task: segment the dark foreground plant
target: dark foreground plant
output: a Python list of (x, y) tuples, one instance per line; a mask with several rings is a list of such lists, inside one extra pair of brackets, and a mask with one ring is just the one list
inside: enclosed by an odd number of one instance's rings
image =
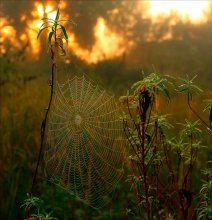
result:
[[(207, 174), (208, 178), (203, 184), (198, 197), (199, 201), (196, 207), (196, 210), (198, 219), (205, 220), (212, 219), (212, 181), (211, 176), (212, 178), (212, 172), (211, 170), (207, 170)], [(194, 215), (195, 211), (193, 214)]]
[(42, 202), (44, 202), (37, 197), (30, 196), (29, 198), (28, 196), (28, 198), (24, 200), (24, 202), (21, 206), (21, 207), (25, 207), (25, 210), (33, 209), (33, 213), (35, 214), (31, 214), (31, 217), (34, 217), (35, 219), (42, 220), (57, 220), (57, 218), (51, 216), (51, 213), (41, 212), (41, 208), (40, 207)]
[[(211, 205), (208, 202), (208, 196), (203, 195), (204, 190), (199, 189), (195, 189), (194, 177), (193, 174), (197, 161), (199, 152), (203, 149), (202, 140), (202, 131), (200, 128), (200, 119), (194, 122), (186, 119), (184, 124), (180, 124), (182, 130), (177, 137), (169, 139), (167, 135), (167, 129), (173, 128), (171, 124), (166, 121), (167, 115), (160, 115), (159, 108), (160, 103), (159, 98), (162, 92), (170, 101), (170, 94), (167, 86), (171, 84), (165, 77), (155, 74), (151, 74), (142, 80), (136, 83), (132, 87), (129, 95), (121, 98), (122, 103), (125, 107), (125, 116), (123, 122), (123, 127), (130, 146), (132, 150), (131, 155), (129, 158), (132, 170), (128, 178), (135, 193), (138, 201), (136, 207), (142, 219), (150, 220), (155, 219), (159, 220), (164, 219), (193, 220), (199, 215), (201, 219), (205, 219), (200, 216), (210, 216)], [(191, 108), (190, 101), (193, 93), (192, 89), (197, 87), (189, 84), (181, 87), (181, 92), (187, 91), (189, 108)], [(207, 186), (210, 185), (210, 181), (207, 181)]]
[(171, 83), (165, 78), (154, 73), (136, 83), (132, 87), (132, 94), (122, 98), (122, 102), (126, 104), (126, 107), (129, 114), (126, 114), (123, 123), (124, 131), (131, 147), (133, 151), (133, 155), (129, 157), (133, 174), (129, 175), (129, 179), (136, 193), (138, 201), (138, 208), (140, 213), (147, 212), (146, 218), (149, 220), (153, 218), (161, 219), (159, 214), (160, 206), (159, 202), (161, 197), (160, 192), (161, 190), (159, 184), (159, 174), (161, 170), (162, 160), (158, 147), (162, 137), (165, 128), (171, 126), (170, 124), (166, 123), (165, 117), (160, 115), (158, 111), (160, 102), (159, 98), (161, 91), (170, 101), (170, 95), (166, 86)]
[[(49, 112), (51, 105), (54, 92), (54, 77), (57, 65), (57, 61), (59, 57), (65, 55), (65, 52), (63, 44), (63, 38), (68, 44), (68, 36), (65, 27), (60, 23), (66, 22), (70, 22), (74, 24), (75, 24), (72, 20), (68, 20), (66, 19), (60, 20), (60, 9), (58, 6), (58, 8), (55, 19), (45, 18), (41, 19), (44, 21), (40, 28), (40, 30), (37, 36), (37, 40), (39, 38), (41, 34), (44, 30), (49, 29), (51, 30), (48, 35), (48, 41), (51, 53), (52, 64), (51, 77), (51, 81), (50, 86), (51, 88), (49, 101), (44, 118), (42, 122), (41, 129), (41, 142), (36, 167), (33, 178), (31, 186), (28, 195), (30, 199), (34, 188), (40, 162), (44, 143), (44, 139), (46, 127), (46, 124)], [(26, 211), (26, 217), (29, 218), (31, 206), (27, 206)]]

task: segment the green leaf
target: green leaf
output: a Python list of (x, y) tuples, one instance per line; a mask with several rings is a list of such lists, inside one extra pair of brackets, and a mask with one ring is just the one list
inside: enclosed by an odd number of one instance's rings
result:
[(167, 88), (164, 87), (163, 90), (164, 93), (170, 102), (171, 98), (171, 97), (169, 92)]
[(77, 22), (76, 24), (73, 20), (69, 19), (61, 19), (63, 20), (59, 20), (58, 23), (61, 22), (68, 22), (72, 23), (76, 26), (77, 26)]
[(197, 86), (195, 85), (190, 86), (192, 87), (197, 90), (195, 91), (197, 92), (203, 92), (203, 90)]
[(55, 19), (56, 20), (58, 20), (60, 15), (60, 8), (58, 7), (57, 13)]
[(131, 89), (133, 89), (138, 86), (142, 84), (142, 80), (141, 80), (137, 82), (132, 85)]
[(40, 20), (49, 20), (54, 21), (54, 19), (48, 18), (43, 18)]
[(186, 88), (182, 88), (182, 90), (179, 86), (177, 89), (179, 93), (180, 91), (182, 93), (188, 90), (187, 86)]
[(51, 21), (47, 21), (43, 23), (40, 27), (40, 29), (46, 24), (50, 23), (54, 23)]
[(49, 34), (48, 38), (48, 42), (51, 43), (51, 40), (54, 33), (54, 31), (51, 31)]
[(37, 38), (37, 40), (43, 31), (44, 30), (52, 26), (48, 26), (46, 27), (45, 27), (39, 30), (41, 31), (38, 32)]
[[(197, 78), (198, 75), (196, 75), (189, 81), (193, 82), (194, 79)], [(187, 77), (189, 78), (188, 75)]]
[(60, 25), (61, 28), (63, 32), (64, 36), (67, 42), (68, 39), (68, 36), (66, 30), (64, 26)]

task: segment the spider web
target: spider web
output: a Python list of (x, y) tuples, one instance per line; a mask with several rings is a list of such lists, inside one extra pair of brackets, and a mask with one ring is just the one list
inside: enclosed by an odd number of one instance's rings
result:
[(55, 89), (51, 108), (48, 116), (46, 137), (45, 142), (44, 157), (45, 173), (49, 180), (63, 188), (72, 194), (83, 200), (91, 206), (97, 208), (104, 206), (123, 174), (123, 162), (124, 158), (125, 142), (119, 110), (116, 104), (114, 97), (110, 95), (104, 90), (83, 75), (82, 77), (75, 76), (61, 84), (57, 79), (55, 82)]

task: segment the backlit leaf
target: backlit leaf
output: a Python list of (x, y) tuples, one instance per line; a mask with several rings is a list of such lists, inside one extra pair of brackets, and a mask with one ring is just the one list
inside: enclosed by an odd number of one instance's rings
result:
[(60, 25), (61, 28), (63, 32), (64, 36), (67, 42), (68, 39), (68, 36), (66, 30), (64, 26)]
[(58, 7), (57, 13), (55, 19), (56, 20), (58, 20), (60, 15), (60, 8)]
[(46, 29), (52, 26), (48, 26), (46, 27), (45, 27), (39, 30), (41, 31), (38, 32), (37, 39), (38, 39), (42, 32)]
[(48, 42), (51, 43), (51, 40), (54, 33), (54, 31), (51, 31), (49, 34), (48, 38)]

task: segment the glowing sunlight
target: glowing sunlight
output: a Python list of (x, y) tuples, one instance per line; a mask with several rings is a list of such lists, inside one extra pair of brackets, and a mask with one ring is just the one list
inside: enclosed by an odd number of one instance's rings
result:
[(72, 45), (73, 52), (82, 59), (89, 63), (96, 63), (101, 60), (113, 58), (121, 56), (125, 51), (126, 50), (123, 37), (119, 35), (111, 30), (107, 26), (104, 19), (101, 17), (99, 17), (96, 24), (94, 28), (94, 31), (95, 41), (90, 51), (82, 48), (76, 43)]
[(205, 0), (199, 1), (200, 0), (187, 1), (189, 0), (179, 1), (170, 0), (168, 1), (164, 1), (158, 0), (160, 1), (151, 0), (150, 3), (150, 8), (149, 12), (153, 19), (156, 18), (160, 16), (167, 16), (172, 14), (175, 13), (180, 16), (182, 20), (189, 21), (187, 20), (194, 22), (201, 22), (205, 20), (205, 13), (209, 8), (209, 2)]

